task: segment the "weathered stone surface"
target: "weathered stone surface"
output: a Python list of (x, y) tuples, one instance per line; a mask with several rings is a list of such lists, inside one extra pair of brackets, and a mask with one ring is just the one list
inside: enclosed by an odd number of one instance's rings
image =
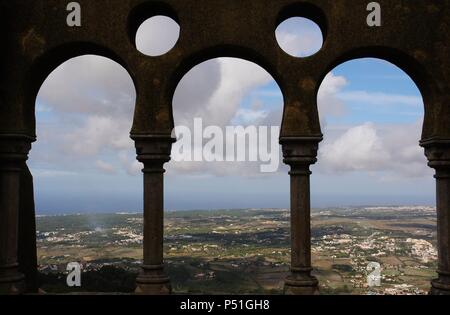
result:
[[(154, 1), (132, 0), (79, 0), (82, 10), (82, 27), (70, 27), (66, 26), (68, 0), (22, 1), (0, 0), (3, 47), (2, 51), (0, 132), (26, 133), (33, 136), (35, 132), (34, 119), (35, 98), (39, 88), (49, 73), (67, 59), (84, 54), (96, 54), (111, 58), (125, 67), (135, 82), (138, 95), (133, 130), (135, 134), (170, 134), (173, 124), (171, 105), (173, 93), (181, 77), (200, 62), (219, 56), (238, 57), (257, 63), (266, 69), (278, 82), (285, 98), (285, 112), (282, 136), (316, 136), (321, 134), (316, 103), (316, 95), (322, 79), (333, 68), (348, 60), (364, 57), (375, 57), (385, 59), (397, 65), (409, 74), (417, 84), (425, 99), (426, 119), (423, 138), (442, 137), (450, 138), (450, 111), (449, 106), (450, 56), (450, 1), (417, 0), (413, 2), (382, 0), (382, 27), (369, 27), (366, 22), (368, 0), (307, 0), (303, 1), (287, 0), (166, 0)], [(316, 55), (306, 58), (295, 58), (288, 55), (277, 45), (274, 31), (280, 22), (291, 16), (304, 16), (313, 20), (322, 28), (325, 38), (324, 46)], [(134, 40), (137, 29), (141, 22), (155, 14), (165, 14), (175, 19), (181, 26), (180, 40), (168, 54), (155, 58), (145, 56), (136, 50)]]

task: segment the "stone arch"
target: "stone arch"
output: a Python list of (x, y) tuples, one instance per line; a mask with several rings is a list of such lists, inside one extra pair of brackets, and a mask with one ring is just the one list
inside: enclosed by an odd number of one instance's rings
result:
[[(195, 53), (189, 56), (185, 57), (172, 74), (166, 87), (165, 93), (168, 100), (170, 100), (170, 106), (171, 128), (174, 128), (173, 106), (172, 102), (176, 89), (183, 77), (196, 67), (201, 64), (208, 61), (219, 58), (234, 58), (250, 62), (264, 69), (275, 81), (279, 87), (284, 98), (283, 82), (284, 84), (286, 82), (282, 80), (283, 76), (274, 64), (269, 61), (256, 51), (249, 48), (230, 45), (224, 45), (222, 46), (214, 46), (204, 50)], [(283, 101), (283, 112), (284, 110), (284, 99)]]
[(28, 74), (29, 78), (26, 83), (24, 108), (23, 112), (25, 124), (28, 128), (28, 134), (33, 137), (36, 137), (35, 102), (40, 88), (48, 76), (56, 69), (70, 59), (87, 55), (93, 55), (107, 58), (115, 62), (124, 68), (130, 76), (137, 92), (137, 80), (124, 60), (112, 50), (104, 46), (90, 42), (71, 42), (52, 49), (44, 53), (33, 62), (29, 69)]
[[(436, 115), (437, 108), (436, 97), (438, 94), (436, 82), (429, 70), (434, 68), (419, 61), (414, 57), (406, 53), (391, 47), (373, 47), (362, 47), (353, 49), (335, 58), (331, 63), (327, 64), (326, 71), (321, 73), (320, 88), (326, 75), (335, 69), (346, 64), (366, 58), (372, 58), (389, 62), (393, 66), (404, 72), (417, 88), (423, 100), (423, 111), (424, 115), (422, 121), (422, 140), (417, 139), (417, 147), (421, 146), (425, 148), (426, 154), (429, 148), (423, 143), (428, 142), (432, 136), (439, 119)], [(449, 286), (440, 278), (431, 282), (431, 294), (445, 294), (438, 290), (446, 290)], [(444, 242), (440, 240), (439, 231), (437, 238), (437, 247), (439, 252), (445, 252), (442, 248)], [(439, 203), (444, 204), (445, 202), (440, 201), (439, 192), (439, 181), (438, 180), (437, 191), (438, 189), (437, 200), (438, 215), (440, 211)], [(438, 230), (445, 230), (439, 226), (444, 220), (438, 218), (437, 222)], [(433, 162), (427, 164), (433, 168)], [(433, 160), (427, 155), (429, 161)], [(429, 152), (434, 150), (430, 148)], [(441, 178), (438, 175), (437, 179)]]
[(423, 132), (422, 139), (426, 139), (430, 137), (433, 131), (433, 126), (435, 126), (434, 106), (436, 85), (429, 69), (415, 58), (409, 54), (394, 48), (377, 46), (355, 48), (343, 53), (335, 58), (326, 66), (325, 70), (320, 74), (319, 87), (316, 93), (316, 97), (323, 80), (328, 73), (337, 67), (347, 62), (364, 58), (374, 58), (383, 60), (391, 63), (406, 73), (411, 78), (418, 88), (424, 100), (424, 108), (425, 114), (423, 126)]
[[(41, 56), (32, 66), (30, 72), (30, 79), (27, 85), (25, 108), (26, 109), (24, 113), (29, 132), (35, 142), (38, 138), (36, 135), (36, 103), (39, 91), (42, 86), (51, 73), (58, 68), (71, 59), (88, 55), (103, 57), (116, 63), (124, 69), (133, 82), (135, 88), (135, 81), (128, 71), (124, 62), (116, 55), (111, 51), (103, 47), (89, 43), (73, 43), (56, 48)], [(19, 224), (19, 242), (18, 257), (21, 267), (20, 271), (26, 275), (26, 281), (27, 291), (34, 292), (38, 291), (37, 271), (36, 267), (38, 262), (36, 251), (36, 238), (35, 195), (32, 170), (24, 162), (21, 180)], [(130, 117), (130, 126), (133, 118), (134, 117)]]

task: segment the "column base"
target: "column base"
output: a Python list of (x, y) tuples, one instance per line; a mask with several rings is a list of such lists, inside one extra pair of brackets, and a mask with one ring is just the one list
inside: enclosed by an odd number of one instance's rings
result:
[(320, 294), (319, 290), (318, 281), (315, 277), (310, 274), (310, 271), (306, 272), (293, 272), (285, 279), (284, 294), (287, 295), (318, 295)]
[(143, 266), (141, 274), (137, 277), (136, 282), (137, 287), (135, 291), (136, 294), (145, 295), (169, 295), (172, 293), (172, 289), (169, 277), (165, 274), (163, 266), (154, 266), (156, 267), (148, 266)]
[(442, 282), (442, 280), (440, 279), (436, 279), (431, 282), (431, 286), (432, 285), (430, 292), (430, 295), (450, 295), (450, 283)]
[(17, 271), (7, 270), (10, 268), (5, 268), (4, 270), (0, 270), (0, 295), (19, 295), (25, 293), (26, 289), (25, 276), (21, 273)]

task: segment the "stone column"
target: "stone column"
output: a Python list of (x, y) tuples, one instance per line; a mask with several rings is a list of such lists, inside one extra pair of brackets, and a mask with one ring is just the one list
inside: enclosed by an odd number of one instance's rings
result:
[(311, 235), (310, 174), (311, 176), (310, 166), (317, 162), (318, 143), (323, 139), (321, 138), (282, 138), (280, 142), (283, 146), (284, 162), (291, 167), (290, 175), (291, 181), (291, 269), (290, 274), (285, 281), (285, 294), (304, 295), (313, 295), (319, 293), (318, 286), (318, 280), (311, 274), (312, 270), (311, 261)]
[(19, 238), (18, 251), (19, 271), (23, 273), (26, 277), (27, 293), (38, 293), (38, 264), (37, 257), (36, 234), (36, 219), (34, 197), (34, 192), (33, 177), (25, 161), (23, 162), (20, 187), (21, 192), (20, 197), (19, 226)]
[(138, 160), (144, 164), (144, 239), (143, 243), (144, 251), (144, 260), (141, 273), (136, 280), (137, 284), (136, 294), (171, 294), (171, 288), (170, 280), (164, 271), (163, 252), (164, 220), (164, 164), (170, 160), (171, 149), (174, 139), (169, 136), (131, 136), (135, 140)]
[(0, 294), (20, 294), (24, 292), (25, 288), (25, 277), (19, 270), (18, 257), (19, 221), (21, 178), (24, 162), (27, 160), (31, 145), (34, 139), (21, 135), (12, 135), (4, 134), (0, 136)]
[(450, 206), (450, 140), (432, 140), (420, 142), (425, 149), (425, 153), (429, 161), (429, 166), (435, 170), (436, 186), (436, 190), (437, 224), (438, 267), (438, 278), (432, 281), (432, 287), (430, 293), (434, 295), (450, 295)]

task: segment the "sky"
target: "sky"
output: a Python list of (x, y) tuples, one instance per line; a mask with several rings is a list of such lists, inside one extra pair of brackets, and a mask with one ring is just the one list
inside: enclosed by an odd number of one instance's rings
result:
[[(135, 159), (134, 144), (129, 137), (136, 95), (133, 83), (126, 70), (113, 61), (97, 56), (80, 56), (64, 63), (49, 76), (42, 86), (36, 101), (37, 131), (38, 141), (34, 144), (29, 163), (35, 182), (36, 209), (38, 214), (58, 213), (142, 211), (143, 192), (141, 166)], [(318, 104), (324, 140), (320, 146), (317, 164), (312, 167), (311, 191), (313, 207), (365, 205), (435, 205), (433, 171), (427, 167), (423, 150), (417, 145), (420, 138), (424, 109), (420, 92), (414, 83), (402, 70), (387, 62), (375, 59), (361, 59), (345, 63), (336, 68), (325, 78), (318, 95)], [(193, 69), (181, 80), (173, 99), (175, 125), (192, 126), (194, 117), (201, 117), (205, 126), (280, 126), (283, 105), (283, 96), (277, 84), (264, 69), (247, 61), (230, 58), (221, 58), (204, 62)], [(266, 174), (260, 173), (259, 162), (173, 162), (166, 164), (165, 191), (165, 209), (172, 210), (243, 208), (287, 208), (289, 204), (289, 179), (287, 166), (280, 166), (278, 172)], [(280, 25), (276, 32), (280, 48), (299, 58), (312, 55), (322, 47), (322, 36), (317, 25), (304, 19), (293, 18)], [(180, 31), (179, 26), (169, 18), (157, 17), (143, 23), (136, 37), (137, 49), (148, 55), (159, 56), (174, 48)]]

